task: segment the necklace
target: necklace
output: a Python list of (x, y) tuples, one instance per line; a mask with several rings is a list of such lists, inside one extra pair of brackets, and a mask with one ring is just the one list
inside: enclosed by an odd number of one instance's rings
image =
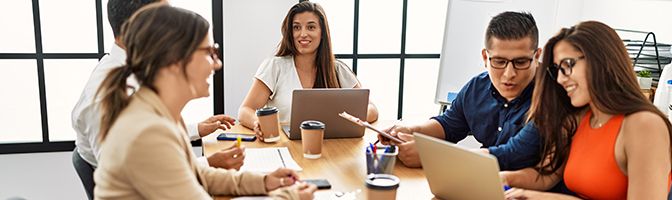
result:
[[(595, 115), (591, 116), (592, 119), (591, 119), (593, 126), (591, 127), (600, 128), (607, 122), (605, 122), (600, 122), (599, 118)], [(607, 121), (608, 121), (609, 118), (607, 118)]]

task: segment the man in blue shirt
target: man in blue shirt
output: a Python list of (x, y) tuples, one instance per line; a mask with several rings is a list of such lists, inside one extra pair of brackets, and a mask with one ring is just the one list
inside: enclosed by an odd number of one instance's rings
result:
[[(470, 134), (486, 148), (488, 152), (497, 157), (502, 170), (512, 170), (531, 166), (539, 162), (539, 138), (536, 128), (531, 124), (526, 124), (526, 114), (529, 109), (534, 85), (533, 80), (538, 64), (537, 60), (541, 54), (541, 50), (538, 46), (538, 32), (535, 21), (532, 15), (528, 13), (512, 12), (504, 12), (492, 18), (486, 30), (485, 48), (481, 51), (486, 71), (472, 78), (461, 90), (449, 108), (443, 114), (433, 117), (424, 123), (412, 125), (394, 126), (385, 130), (407, 142), (398, 144), (400, 151), (398, 157), (408, 167), (422, 167), (419, 158), (412, 133), (417, 132), (456, 143), (462, 140)], [(510, 140), (514, 135), (516, 139)]]

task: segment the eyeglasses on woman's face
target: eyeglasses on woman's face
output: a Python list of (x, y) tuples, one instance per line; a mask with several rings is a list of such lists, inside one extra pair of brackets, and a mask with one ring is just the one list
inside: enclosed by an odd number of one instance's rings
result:
[(218, 56), (219, 54), (219, 45), (216, 43), (215, 43), (211, 46), (198, 48), (197, 50), (201, 50), (206, 51), (208, 52), (210, 56), (214, 61), (219, 60)]
[(581, 56), (577, 58), (565, 58), (561, 60), (560, 61), (558, 65), (558, 63), (554, 63), (546, 69), (548, 73), (551, 77), (553, 80), (557, 80), (558, 74), (558, 72), (561, 72), (564, 76), (568, 76), (572, 74), (572, 70), (578, 61), (585, 58), (585, 56)]

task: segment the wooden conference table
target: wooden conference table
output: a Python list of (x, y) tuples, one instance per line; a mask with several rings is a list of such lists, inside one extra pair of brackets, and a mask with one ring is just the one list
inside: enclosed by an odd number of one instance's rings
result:
[[(310, 179), (327, 179), (333, 187), (329, 190), (318, 190), (315, 194), (316, 197), (330, 197), (336, 192), (351, 192), (361, 190), (356, 199), (364, 199), (366, 186), (364, 182), (366, 175), (366, 165), (364, 149), (369, 142), (374, 143), (377, 139), (377, 133), (367, 129), (364, 138), (334, 139), (327, 139), (323, 141), (322, 157), (318, 159), (304, 159), (301, 140), (289, 140), (285, 134), (281, 132), (281, 140), (275, 143), (264, 143), (258, 140), (253, 142), (244, 142), (243, 145), (247, 148), (278, 147), (288, 147), (293, 159), (303, 168), (302, 172), (298, 173), (301, 178)], [(406, 167), (397, 159), (393, 174), (400, 178), (401, 182), (397, 192), (397, 199), (432, 199), (434, 196), (430, 191), (425, 175), (421, 168), (410, 168)], [(219, 141), (215, 138), (222, 132), (254, 133), (253, 131), (238, 124), (231, 129), (224, 131), (220, 130), (203, 138), (203, 150), (205, 155), (208, 156), (220, 150), (231, 146), (233, 141)], [(381, 127), (385, 127), (395, 122), (391, 121), (377, 122), (374, 126)], [(228, 199), (231, 197), (216, 197), (216, 199)]]

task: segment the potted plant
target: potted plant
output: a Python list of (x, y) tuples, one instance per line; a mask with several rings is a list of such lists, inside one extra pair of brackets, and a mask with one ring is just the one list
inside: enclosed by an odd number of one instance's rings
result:
[(652, 83), (651, 72), (647, 70), (642, 70), (638, 72), (637, 73), (637, 79), (639, 83), (641, 89), (651, 89)]

